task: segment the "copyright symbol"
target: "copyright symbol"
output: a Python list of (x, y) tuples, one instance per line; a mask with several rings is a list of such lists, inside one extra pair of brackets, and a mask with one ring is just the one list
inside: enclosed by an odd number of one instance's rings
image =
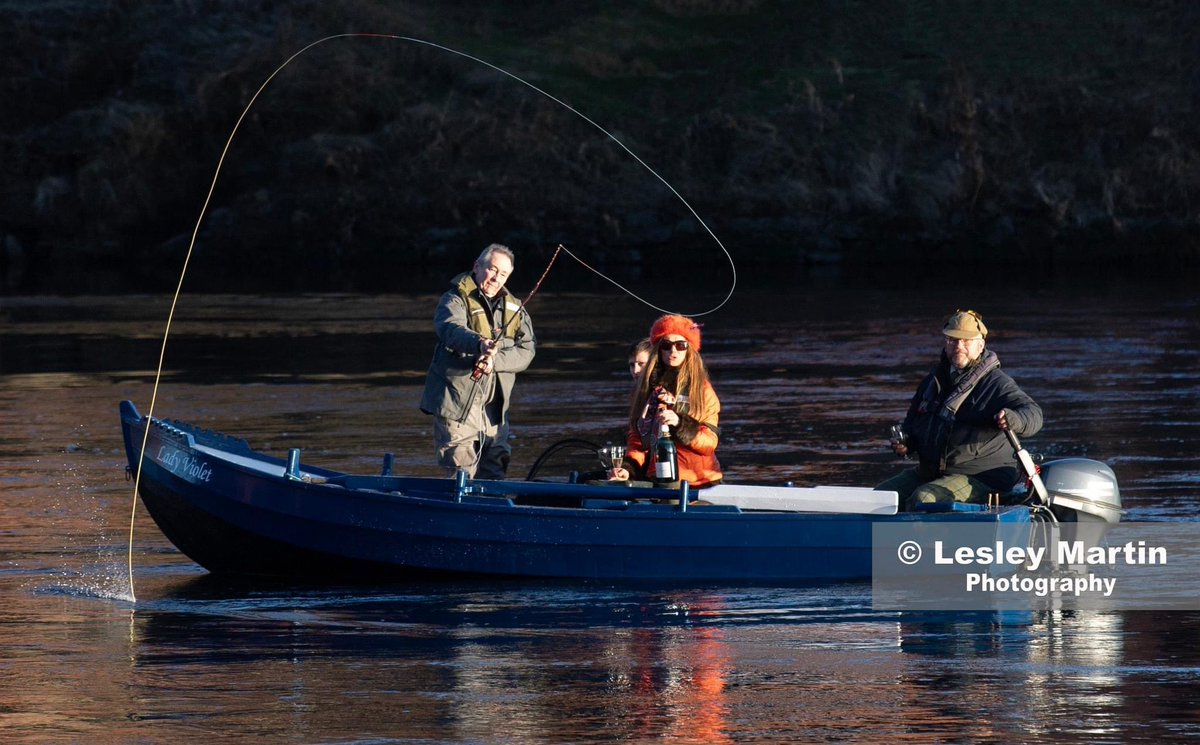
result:
[(922, 550), (920, 546), (916, 541), (908, 540), (899, 545), (897, 555), (901, 563), (908, 565), (915, 565), (921, 558), (922, 554)]

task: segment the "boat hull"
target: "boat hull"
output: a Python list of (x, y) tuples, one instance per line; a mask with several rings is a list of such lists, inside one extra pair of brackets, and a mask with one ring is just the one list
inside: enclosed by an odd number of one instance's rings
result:
[(465, 490), (450, 479), (355, 476), (304, 466), (288, 477), (288, 462), (253, 452), (245, 442), (176, 422), (146, 421), (129, 402), (122, 403), (122, 425), (130, 468), (135, 474), (144, 436), (146, 446), (138, 481), (141, 500), (166, 537), (186, 555), (211, 572), (294, 577), (420, 577), (453, 575), (558, 578), (610, 581), (761, 583), (802, 583), (868, 579), (872, 572), (872, 527), (881, 522), (962, 522), (1020, 529), (1029, 525), (1029, 509), (1020, 506), (991, 511), (893, 515), (746, 511), (733, 506), (693, 505), (684, 510), (667, 499), (676, 493), (636, 489), (641, 499), (629, 500), (630, 488), (521, 482), (475, 482)]

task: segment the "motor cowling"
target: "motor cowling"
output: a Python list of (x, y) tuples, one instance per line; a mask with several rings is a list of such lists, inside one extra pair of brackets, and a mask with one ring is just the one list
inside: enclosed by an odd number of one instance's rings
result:
[(1070, 458), (1049, 462), (1041, 467), (1041, 478), (1046, 487), (1051, 508), (1060, 521), (1099, 522), (1114, 526), (1121, 520), (1122, 506), (1117, 478), (1111, 468), (1103, 463), (1085, 458)]
[[(1081, 542), (1085, 547), (1102, 545), (1109, 530), (1120, 521), (1122, 512), (1119, 488), (1114, 472), (1105, 463), (1083, 458), (1069, 458), (1046, 463), (1041, 468), (1041, 477), (1047, 491), (1050, 510), (1054, 518), (1053, 540), (1069, 543)], [(1059, 567), (1055, 558), (1055, 567), (1083, 571), (1085, 566)], [(1057, 557), (1059, 553), (1056, 548), (1051, 555)]]

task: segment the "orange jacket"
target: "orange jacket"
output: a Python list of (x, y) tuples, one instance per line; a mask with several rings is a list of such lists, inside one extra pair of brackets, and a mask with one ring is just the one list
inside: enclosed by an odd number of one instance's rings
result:
[[(679, 477), (694, 487), (701, 487), (713, 484), (722, 478), (721, 467), (715, 455), (719, 437), (717, 429), (719, 421), (720, 403), (711, 385), (706, 383), (703, 398), (699, 406), (689, 406), (689, 411), (680, 416), (680, 424), (671, 428), (672, 436), (676, 443)], [(626, 456), (647, 473), (652, 473), (654, 469), (654, 447), (658, 430), (652, 418), (640, 420), (628, 428)]]

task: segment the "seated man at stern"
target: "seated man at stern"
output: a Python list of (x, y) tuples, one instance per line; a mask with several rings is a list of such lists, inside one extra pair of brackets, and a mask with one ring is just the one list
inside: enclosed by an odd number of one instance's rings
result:
[(986, 502), (989, 493), (1008, 493), (1019, 479), (1018, 460), (1003, 430), (1010, 429), (1019, 436), (1035, 435), (1042, 427), (1043, 411), (1001, 368), (997, 355), (985, 346), (988, 330), (977, 312), (967, 309), (950, 315), (942, 327), (943, 345), (937, 366), (920, 382), (899, 432), (892, 437), (892, 448), (899, 457), (915, 451), (920, 459), (917, 467), (906, 470), (878, 485), (875, 489), (898, 492), (901, 508), (912, 510), (917, 504), (937, 502)]

